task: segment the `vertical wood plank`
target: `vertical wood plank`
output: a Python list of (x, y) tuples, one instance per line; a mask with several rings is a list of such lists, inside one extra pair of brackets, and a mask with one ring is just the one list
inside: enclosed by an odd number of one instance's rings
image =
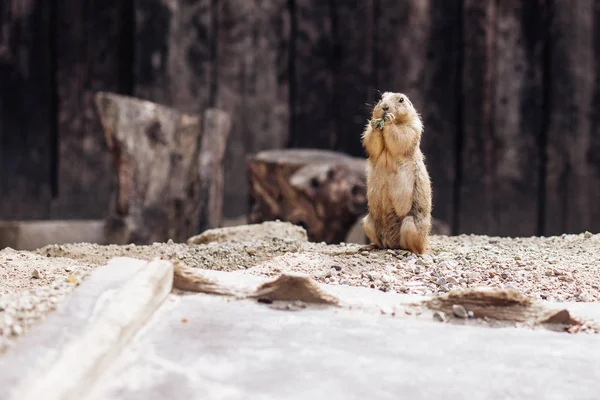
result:
[(201, 114), (211, 103), (211, 89), (214, 71), (214, 52), (212, 48), (214, 40), (214, 23), (213, 0), (134, 0), (135, 9), (134, 94), (137, 97), (175, 108), (183, 112)]
[(593, 206), (600, 198), (600, 0), (594, 0), (593, 18), (594, 24), (593, 30), (594, 34), (593, 40), (594, 58), (594, 90), (591, 109), (591, 117), (590, 146), (587, 153), (586, 158), (591, 168), (590, 172), (591, 182), (590, 186), (591, 214), (590, 218), (591, 222), (588, 229), (593, 232), (600, 232), (600, 207)]
[(423, 83), (423, 94), (425, 103), (420, 107), (425, 128), (422, 145), (432, 182), (433, 192), (433, 217), (452, 227), (455, 222), (455, 198), (457, 151), (459, 130), (460, 94), (460, 86), (461, 24), (462, 0), (431, 0), (429, 11), (428, 41), (426, 47)]
[(497, 33), (495, 75), (494, 117), (495, 155), (495, 176), (493, 206), (494, 221), (495, 225), (491, 232), (496, 235), (531, 236), (539, 233), (540, 162), (539, 137), (543, 129), (544, 95), (543, 81), (544, 59), (545, 0), (526, 1), (522, 0), (497, 1)]
[(111, 196), (116, 180), (105, 138), (94, 104), (94, 95), (98, 90), (129, 94), (131, 87), (131, 34), (132, 14), (127, 2), (116, 0), (92, 0), (84, 2), (76, 0), (57, 0), (57, 25), (56, 50), (57, 64), (56, 81), (58, 93), (57, 103), (59, 148), (58, 171), (58, 196), (52, 203), (51, 218), (103, 218), (108, 215)]
[(332, 6), (329, 1), (315, 0), (291, 0), (294, 7), (293, 19), (295, 28), (293, 40), (295, 49), (293, 55), (294, 73), (291, 79), (293, 88), (291, 134), (290, 147), (332, 149), (337, 141), (338, 131), (335, 114), (333, 65), (335, 58), (331, 21)]
[(577, 233), (598, 226), (598, 221), (593, 221), (591, 217), (597, 215), (597, 199), (590, 197), (594, 189), (600, 182), (596, 171), (588, 164), (595, 156), (590, 150), (592, 128), (590, 118), (593, 112), (592, 104), (597, 66), (594, 51), (594, 0), (580, 0), (573, 2), (566, 0), (553, 0), (550, 39), (551, 49), (549, 111), (549, 123), (547, 135), (547, 157), (545, 234)]
[(246, 214), (248, 206), (248, 184), (246, 155), (266, 149), (285, 147), (288, 141), (289, 122), (288, 67), (288, 55), (290, 24), (289, 13), (286, 0), (222, 0), (218, 2), (217, 19), (216, 82), (215, 107), (230, 113), (232, 125), (225, 157), (225, 180), (224, 217), (232, 217)]
[(458, 228), (460, 232), (494, 235), (530, 236), (538, 232), (538, 209), (540, 157), (537, 147), (543, 119), (543, 1), (524, 2), (520, 0), (500, 1), (490, 0), (486, 1), (466, 0), (464, 16), (463, 101), (463, 135), (462, 164)]
[(453, 223), (456, 150), (456, 141), (458, 129), (459, 89), (457, 82), (459, 75), (461, 0), (435, 0), (398, 2), (390, 0), (380, 0), (377, 15), (377, 27), (375, 43), (376, 51), (377, 88), (381, 91), (393, 91), (406, 93), (422, 116), (425, 128), (422, 140), (422, 147), (432, 181), (433, 193), (433, 216), (449, 225)]
[(48, 217), (51, 188), (52, 137), (54, 133), (52, 111), (53, 96), (52, 83), (52, 64), (51, 27), (52, 3), (44, 0), (10, 0), (0, 3), (0, 186), (0, 219), (42, 219)]
[(462, 130), (461, 169), (460, 173), (461, 181), (458, 209), (458, 232), (491, 233), (494, 227), (493, 208), (493, 179), (494, 175), (493, 160), (494, 152), (493, 131), (493, 89), (494, 73), (495, 16), (495, 0), (465, 0), (463, 19), (463, 62), (462, 79), (463, 83), (462, 106), (463, 125)]
[(334, 148), (338, 151), (358, 156), (365, 156), (361, 143), (361, 135), (375, 100), (378, 96), (375, 87), (374, 54), (375, 2), (371, 0), (333, 0), (330, 11), (333, 46), (332, 61), (332, 114), (335, 118), (336, 130), (336, 139)]

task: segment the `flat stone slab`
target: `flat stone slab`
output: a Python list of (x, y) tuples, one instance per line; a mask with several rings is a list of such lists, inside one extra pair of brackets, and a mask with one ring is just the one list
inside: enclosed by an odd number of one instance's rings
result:
[(333, 308), (307, 308), (300, 311), (284, 311), (250, 300), (235, 300), (225, 297), (197, 294), (180, 296), (171, 295), (109, 371), (90, 399), (182, 399), (199, 398), (222, 399), (328, 399), (486, 399), (509, 398), (546, 399), (597, 399), (600, 370), (596, 366), (600, 358), (600, 336), (584, 334), (572, 335), (541, 330), (450, 325), (416, 318), (399, 318), (362, 311)]
[[(0, 399), (10, 399), (19, 385), (28, 382), (32, 384), (39, 380), (39, 371), (46, 371), (52, 368), (63, 351), (75, 340), (83, 335), (93, 319), (123, 284), (143, 267), (148, 262), (125, 257), (112, 259), (106, 266), (97, 269), (69, 296), (57, 305), (57, 309), (26, 335), (0, 359)], [(70, 375), (63, 378), (71, 379)], [(18, 399), (20, 393), (16, 393)]]

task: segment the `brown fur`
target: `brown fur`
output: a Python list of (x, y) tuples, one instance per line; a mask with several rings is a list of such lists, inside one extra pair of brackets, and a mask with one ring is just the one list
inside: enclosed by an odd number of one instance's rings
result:
[[(427, 250), (428, 238), (431, 228), (431, 201), (432, 195), (430, 179), (420, 147), (420, 142), (423, 126), (421, 118), (405, 94), (385, 92), (373, 110), (371, 120), (363, 132), (362, 143), (368, 154), (367, 173), (367, 194), (369, 213), (362, 221), (365, 233), (375, 246), (382, 248), (402, 249), (421, 254)], [(386, 121), (382, 130), (377, 129), (375, 121), (382, 118)]]

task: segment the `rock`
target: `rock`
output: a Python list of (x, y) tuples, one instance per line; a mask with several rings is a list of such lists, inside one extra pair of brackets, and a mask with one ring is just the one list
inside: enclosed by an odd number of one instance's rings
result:
[(438, 286), (442, 286), (446, 284), (447, 282), (446, 278), (442, 277), (438, 279), (437, 279), (436, 283)]
[(37, 268), (32, 271), (31, 278), (36, 279), (41, 279), (42, 276), (39, 270)]
[(551, 324), (564, 324), (562, 325), (577, 323), (572, 318), (568, 310), (564, 309), (559, 311), (550, 313), (552, 314), (541, 321), (542, 324), (546, 323)]
[(453, 260), (446, 260), (444, 261), (443, 261), (438, 265), (442, 268), (448, 269), (449, 270), (453, 270), (457, 268), (459, 263)]
[(226, 242), (235, 242), (254, 241), (258, 240), (265, 241), (276, 240), (283, 241), (292, 240), (298, 242), (308, 242), (306, 230), (301, 227), (288, 222), (272, 221), (268, 221), (258, 224), (244, 225), (210, 229), (188, 239), (187, 244), (205, 244), (213, 242), (221, 243)]
[(375, 273), (371, 272), (369, 272), (368, 271), (367, 276), (370, 281), (376, 281), (379, 277), (379, 275)]
[(12, 331), (15, 336), (18, 336), (22, 334), (23, 333), (23, 329), (20, 325), (16, 325), (16, 324), (12, 326)]
[(587, 231), (584, 234), (584, 238), (587, 239), (588, 239), (592, 238), (593, 234), (591, 232)]
[(381, 276), (381, 281), (385, 284), (387, 284), (394, 281), (393, 277), (389, 276), (384, 274), (384, 275)]
[(456, 285), (460, 282), (454, 277), (448, 277), (447, 276), (446, 281), (448, 284)]
[(433, 314), (434, 321), (435, 320), (441, 322), (446, 322), (447, 318), (444, 312), (439, 311), (435, 311)]
[(452, 309), (453, 313), (456, 317), (465, 319), (468, 318), (468, 313), (466, 309), (461, 305), (456, 304), (452, 306)]
[(479, 279), (480, 275), (478, 272), (469, 272), (466, 274), (468, 279), (476, 280)]
[(577, 299), (580, 302), (594, 302), (594, 298), (588, 293), (586, 292), (582, 292), (578, 294)]
[(338, 265), (334, 265), (331, 267), (337, 271), (341, 271), (342, 270), (342, 266)]

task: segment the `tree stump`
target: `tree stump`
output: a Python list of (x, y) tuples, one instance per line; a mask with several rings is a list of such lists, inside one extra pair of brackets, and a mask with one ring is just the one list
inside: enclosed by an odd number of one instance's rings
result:
[(307, 230), (309, 240), (333, 244), (344, 241), (349, 231), (359, 216), (364, 215), (367, 211), (365, 173), (366, 159), (352, 157), (337, 152), (309, 149), (278, 149), (260, 152), (247, 158), (248, 163), (250, 190), (249, 200), (250, 204), (249, 223), (260, 223), (265, 221), (278, 219), (302, 226)]
[(108, 243), (123, 244), (127, 243), (144, 244), (172, 240), (182, 242), (202, 230), (220, 225), (222, 202), (222, 161), (230, 124), (228, 114), (214, 109), (205, 110), (203, 117), (188, 114), (151, 102), (111, 93), (100, 92), (94, 97), (117, 173), (117, 188), (106, 225), (106, 238)]

